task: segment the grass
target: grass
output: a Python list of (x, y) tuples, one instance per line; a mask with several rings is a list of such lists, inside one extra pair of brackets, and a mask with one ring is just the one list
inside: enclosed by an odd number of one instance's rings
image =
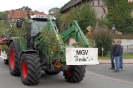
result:
[[(123, 59), (133, 59), (133, 54), (124, 54), (123, 57)], [(106, 60), (110, 59), (110, 56), (108, 55), (106, 56), (102, 56), (104, 57), (100, 56), (99, 55), (98, 59), (108, 59)]]

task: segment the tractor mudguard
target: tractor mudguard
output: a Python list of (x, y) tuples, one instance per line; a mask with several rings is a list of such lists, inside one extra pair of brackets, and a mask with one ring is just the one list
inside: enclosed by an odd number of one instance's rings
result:
[(36, 53), (39, 57), (39, 52), (35, 50), (26, 50), (22, 52), (21, 51), (20, 57), (21, 59), (22, 54), (29, 54)]
[(19, 52), (21, 51), (20, 46), (19, 40), (18, 42), (19, 37), (11, 37), (9, 41), (8, 46), (9, 46), (11, 42), (13, 42), (15, 47), (16, 51)]

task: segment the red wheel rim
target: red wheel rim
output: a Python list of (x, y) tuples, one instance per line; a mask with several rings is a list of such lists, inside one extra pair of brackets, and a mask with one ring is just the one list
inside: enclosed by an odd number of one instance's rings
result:
[(14, 69), (14, 49), (11, 49), (10, 54), (10, 65), (11, 69)]
[(25, 60), (22, 65), (22, 69), (23, 77), (26, 78), (27, 76), (27, 64)]
[(73, 75), (71, 74), (73, 73), (69, 70), (66, 70), (66, 74), (69, 76)]

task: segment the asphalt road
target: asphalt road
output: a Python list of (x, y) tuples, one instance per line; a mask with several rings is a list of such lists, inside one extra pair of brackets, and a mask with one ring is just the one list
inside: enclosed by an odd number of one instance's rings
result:
[(39, 84), (37, 85), (30, 86), (26, 86), (22, 84), (21, 79), (20, 77), (11, 76), (9, 72), (8, 65), (5, 65), (3, 60), (1, 58), (0, 60), (0, 88), (133, 88), (133, 65), (131, 64), (124, 65), (124, 70), (120, 72), (116, 73), (112, 71), (114, 70), (108, 69), (110, 68), (110, 64), (103, 64), (91, 66), (87, 66), (86, 71), (85, 77), (84, 80), (79, 83), (70, 83), (66, 82), (63, 76), (62, 71), (60, 74), (52, 76), (46, 75), (46, 74), (42, 72), (42, 76)]

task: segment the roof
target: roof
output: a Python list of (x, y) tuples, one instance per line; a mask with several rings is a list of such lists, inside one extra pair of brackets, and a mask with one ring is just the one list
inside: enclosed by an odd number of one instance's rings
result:
[(72, 0), (64, 7), (63, 8), (61, 11), (61, 12), (77, 4), (83, 0)]
[(25, 17), (29, 14), (30, 15), (47, 15), (43, 12), (36, 11), (32, 11), (20, 10), (10, 10), (8, 15), (8, 19), (13, 18), (18, 19), (16, 18), (21, 18)]

